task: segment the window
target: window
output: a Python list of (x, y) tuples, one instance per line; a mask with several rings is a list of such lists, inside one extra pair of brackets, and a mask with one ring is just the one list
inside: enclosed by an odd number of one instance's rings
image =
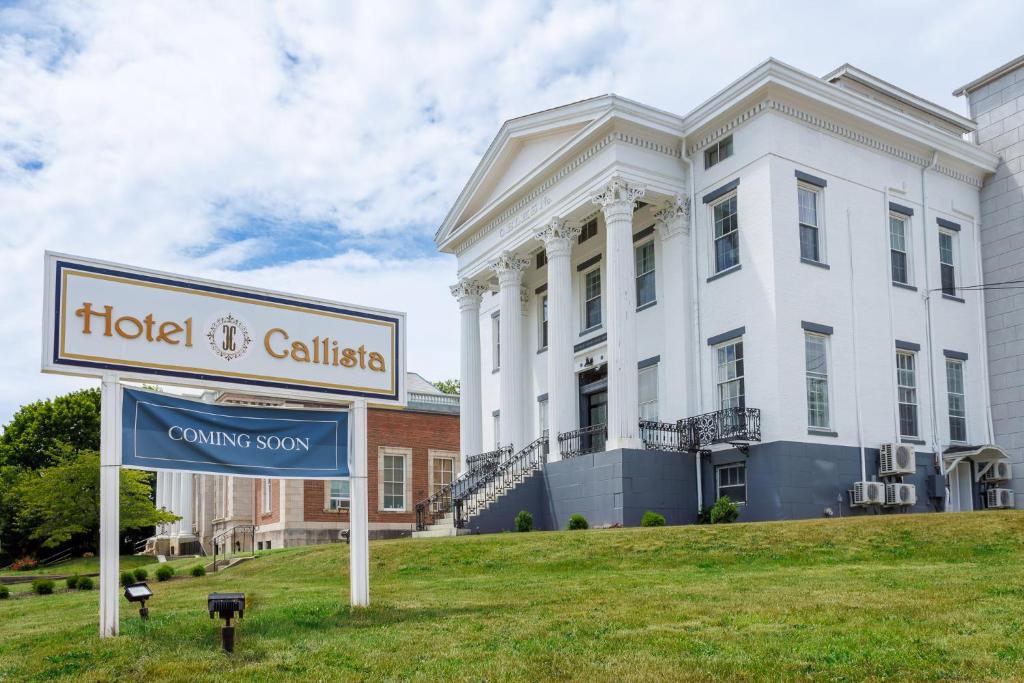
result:
[(547, 397), (542, 400), (538, 401), (538, 425), (540, 434), (543, 435), (547, 434), (549, 429), (549, 403)]
[(655, 274), (655, 255), (653, 239), (635, 248), (636, 295), (638, 307), (653, 303), (656, 299)]
[(580, 244), (597, 235), (597, 218), (593, 218), (583, 225), (577, 242)]
[(501, 447), (500, 434), (500, 414), (496, 413), (493, 416), (493, 425), (494, 441), (494, 445), (495, 451)]
[(349, 509), (350, 505), (350, 483), (348, 479), (343, 480), (330, 480), (328, 483), (328, 503), (327, 508), (333, 511), (338, 510)]
[(405, 455), (385, 452), (381, 457), (382, 509), (386, 511), (405, 511), (406, 459)]
[(963, 362), (955, 359), (946, 359), (946, 369), (950, 441), (963, 442), (967, 441), (966, 428), (966, 416), (963, 368)]
[(454, 480), (455, 464), (454, 458), (448, 457), (434, 456), (432, 459), (431, 484), (431, 495), (437, 494)]
[(536, 268), (539, 269), (546, 265), (547, 263), (546, 251), (542, 250), (536, 254)]
[(821, 334), (805, 333), (806, 377), (808, 424), (809, 428), (826, 429), (830, 426), (828, 376), (827, 337)]
[(819, 220), (819, 199), (820, 191), (804, 185), (798, 185), (798, 198), (800, 241), (801, 258), (817, 262), (822, 262), (820, 229)]
[(658, 365), (654, 364), (640, 369), (638, 373), (638, 384), (639, 416), (641, 420), (658, 421)]
[(890, 213), (890, 245), (892, 282), (909, 285), (910, 281), (910, 275), (909, 250), (907, 234), (907, 217)]
[(705, 169), (709, 168), (732, 155), (733, 151), (732, 136), (727, 136), (704, 150), (704, 159)]
[(496, 315), (492, 317), (492, 370), (497, 371), (500, 367), (500, 317)]
[(942, 293), (951, 296), (956, 296), (956, 290), (954, 240), (952, 232), (940, 231), (939, 236), (939, 245), (940, 265), (941, 285)]
[(737, 194), (732, 195), (717, 203), (713, 207), (714, 233), (714, 267), (716, 273), (724, 271), (739, 264), (738, 218), (737, 213)]
[(918, 426), (915, 366), (915, 356), (913, 352), (899, 351), (897, 355), (897, 369), (898, 401), (900, 432), (901, 436), (918, 437)]
[(720, 409), (745, 408), (744, 366), (743, 359), (743, 343), (741, 339), (725, 343), (716, 347), (717, 367), (717, 383)]
[(728, 496), (730, 500), (736, 503), (745, 503), (747, 499), (746, 490), (745, 463), (728, 464), (716, 467), (717, 498)]
[(587, 271), (584, 276), (584, 329), (587, 330), (597, 327), (601, 324), (601, 278), (600, 267)]
[(272, 480), (268, 479), (263, 479), (262, 484), (262, 498), (261, 503), (262, 511), (265, 515), (271, 513), (272, 509)]
[(543, 349), (548, 347), (548, 296), (544, 295), (538, 298), (538, 312), (539, 334), (538, 348)]

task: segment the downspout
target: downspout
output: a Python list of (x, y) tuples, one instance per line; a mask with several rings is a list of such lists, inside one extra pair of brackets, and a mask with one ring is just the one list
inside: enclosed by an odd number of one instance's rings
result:
[[(895, 329), (893, 313), (892, 285), (892, 275), (890, 269), (890, 280), (887, 291), (890, 348), (889, 349), (890, 381), (896, 383), (897, 369), (894, 350), (891, 346), (895, 339)], [(889, 194), (888, 186), (883, 191), (883, 206), (885, 243), (891, 259), (891, 248)], [(892, 387), (893, 415), (893, 442), (898, 444), (900, 433), (898, 399), (898, 390), (895, 383)]]
[(859, 381), (860, 373), (859, 368), (857, 334), (858, 327), (856, 299), (854, 292), (855, 284), (854, 270), (853, 237), (850, 210), (846, 210), (848, 241), (850, 303), (851, 307), (851, 338), (853, 353), (855, 404), (856, 413), (857, 435), (861, 466), (861, 481), (867, 481), (866, 472), (866, 452), (864, 444), (860, 385)]
[[(699, 360), (702, 355), (700, 351), (701, 327), (699, 296), (698, 258), (697, 254), (698, 248), (696, 219), (697, 215), (695, 197), (695, 187), (693, 154), (686, 154), (686, 142), (684, 138), (682, 159), (687, 163), (689, 180), (690, 224), (691, 287), (690, 298), (693, 337), (691, 357), (687, 360), (695, 365), (692, 377), (694, 384), (689, 391), (691, 409), (697, 411), (693, 414), (700, 413), (703, 394), (702, 383), (702, 372), (703, 364)], [(702, 474), (702, 456), (699, 448), (695, 455), (695, 469), (697, 504), (698, 516), (703, 507)]]
[[(988, 356), (987, 325), (985, 291), (982, 286), (978, 303), (979, 331), (983, 388), (985, 400), (985, 426), (988, 444), (995, 444), (990, 383)], [(975, 244), (976, 278), (978, 283), (984, 285), (982, 250), (982, 226), (980, 217), (974, 222), (975, 230)]]
[(930, 285), (930, 258), (928, 254), (927, 237), (929, 230), (927, 215), (928, 209), (927, 172), (935, 168), (938, 162), (938, 150), (933, 152), (931, 163), (926, 167), (921, 167), (923, 240), (925, 255), (925, 295), (926, 331), (928, 350), (929, 376), (932, 426), (931, 435), (932, 446), (935, 457), (939, 458), (939, 447), (936, 398), (936, 382), (934, 357), (931, 304), (932, 289)]

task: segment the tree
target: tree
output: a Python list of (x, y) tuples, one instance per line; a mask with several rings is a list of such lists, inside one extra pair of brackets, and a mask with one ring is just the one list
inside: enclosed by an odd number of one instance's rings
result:
[(442, 392), (448, 394), (458, 395), (460, 392), (460, 379), (448, 379), (434, 382), (434, 386)]
[[(98, 544), (100, 505), (100, 457), (96, 451), (84, 450), (74, 454), (69, 454), (58, 464), (22, 474), (16, 486), (15, 496), (18, 503), (17, 525), (28, 538), (42, 542), (42, 547), (51, 548), (69, 542), (87, 540)], [(150, 497), (152, 475), (145, 472), (121, 469), (120, 482), (120, 531), (145, 527), (176, 521), (179, 517), (155, 507)]]
[(0, 466), (34, 470), (56, 464), (63, 457), (85, 450), (98, 451), (100, 443), (100, 393), (98, 389), (85, 389), (52, 399), (41, 400), (21, 407), (4, 429), (0, 439)]

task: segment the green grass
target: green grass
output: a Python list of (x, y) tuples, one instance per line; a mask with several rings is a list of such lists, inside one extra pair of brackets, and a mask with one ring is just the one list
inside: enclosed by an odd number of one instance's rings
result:
[[(46, 567), (41, 567), (31, 570), (20, 571), (10, 570), (0, 570), (0, 576), (11, 577), (39, 575), (64, 575), (97, 573), (99, 569), (99, 561), (97, 557), (90, 558), (74, 558), (66, 562)], [(155, 563), (153, 557), (128, 555), (120, 557), (120, 566), (122, 570), (130, 570), (142, 566), (146, 566)]]
[[(30, 597), (0, 602), (0, 680), (425, 680), (780, 680), (1021, 680), (1024, 671), (1024, 512), (879, 517), (766, 524), (579, 531), (378, 542), (371, 546), (372, 608), (351, 612), (347, 607), (347, 547), (336, 545), (271, 551), (228, 572), (151, 584), (155, 592), (147, 625), (122, 601), (122, 638), (101, 641), (96, 638), (97, 593)], [(247, 614), (237, 630), (237, 651), (232, 657), (219, 652), (217, 625), (204, 611), (207, 592), (237, 590), (247, 593)]]

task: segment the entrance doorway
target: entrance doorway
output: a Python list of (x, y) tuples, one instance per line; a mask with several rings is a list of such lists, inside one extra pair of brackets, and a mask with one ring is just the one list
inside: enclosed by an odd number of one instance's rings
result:
[[(579, 384), (580, 390), (579, 399), (581, 427), (595, 427), (607, 424), (607, 365), (579, 373)], [(605, 451), (605, 434), (603, 430), (588, 434), (584, 439), (583, 448), (592, 451)]]
[(955, 466), (949, 475), (949, 511), (974, 511), (973, 479), (972, 474), (973, 469), (971, 461), (963, 460)]

